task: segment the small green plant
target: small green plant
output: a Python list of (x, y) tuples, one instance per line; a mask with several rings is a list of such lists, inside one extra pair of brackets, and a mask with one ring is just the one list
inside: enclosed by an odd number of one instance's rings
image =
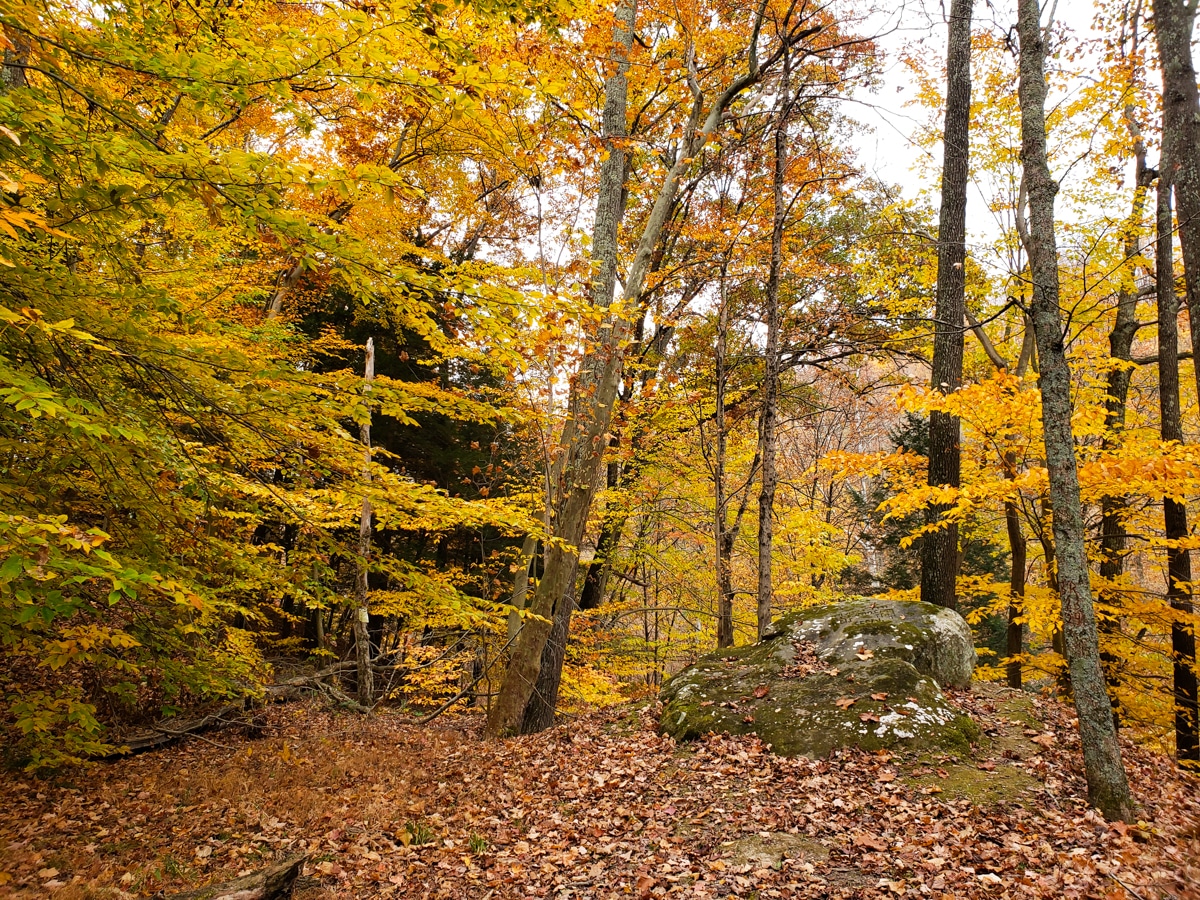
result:
[(468, 847), (471, 853), (475, 855), (481, 855), (487, 852), (490, 846), (488, 840), (478, 833), (472, 832), (468, 839)]
[(420, 821), (414, 822), (409, 821), (406, 825), (405, 828), (409, 835), (411, 844), (417, 846), (430, 843), (435, 840), (436, 836), (432, 829), (425, 823)]

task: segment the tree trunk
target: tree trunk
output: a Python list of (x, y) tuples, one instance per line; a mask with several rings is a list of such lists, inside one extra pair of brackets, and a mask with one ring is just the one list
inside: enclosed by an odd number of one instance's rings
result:
[[(1178, 0), (1155, 0), (1153, 6), (1163, 84), (1163, 160), (1160, 164), (1160, 179), (1165, 178), (1173, 187), (1178, 206), (1178, 230), (1185, 276), (1185, 292), (1193, 344), (1200, 333), (1200, 98), (1191, 51), (1196, 5)], [(1173, 658), (1177, 760), (1193, 764), (1200, 762), (1200, 742), (1197, 738), (1197, 699), (1195, 633), (1190, 620), (1193, 609), (1189, 594), (1175, 583), (1168, 556), (1169, 598), (1173, 609), (1179, 614), (1172, 625), (1172, 650)], [(1178, 520), (1167, 527), (1186, 533), (1185, 507), (1172, 501), (1166, 501), (1165, 515)], [(1173, 278), (1159, 280), (1160, 299), (1167, 280), (1174, 297)], [(1194, 366), (1197, 387), (1200, 391), (1200, 363)], [(1160, 348), (1160, 368), (1163, 359)]]
[[(1193, 338), (1200, 333), (1200, 96), (1191, 50), (1196, 4), (1185, 0), (1153, 0), (1154, 26), (1163, 81), (1162, 101), (1163, 113), (1163, 158), (1171, 165), (1167, 177), (1173, 186), (1178, 208), (1178, 227), (1186, 285), (1186, 300)], [(1195, 369), (1197, 387), (1200, 391), (1200, 364)]]
[[(1097, 599), (1098, 624), (1101, 634), (1108, 636), (1107, 646), (1102, 646), (1101, 657), (1114, 715), (1114, 723), (1120, 727), (1121, 707), (1117, 689), (1121, 680), (1122, 660), (1112, 646), (1120, 632), (1121, 593), (1108, 586), (1123, 574), (1126, 545), (1124, 518), (1128, 505), (1125, 497), (1105, 495), (1101, 500), (1101, 558), (1099, 572), (1103, 585)], [(1147, 167), (1145, 145), (1135, 116), (1136, 110), (1133, 104), (1126, 104), (1123, 115), (1133, 143), (1136, 171), (1135, 190), (1124, 249), (1127, 264), (1134, 260), (1141, 250), (1139, 236), (1146, 193), (1152, 174)], [(1127, 402), (1131, 376), (1131, 366), (1124, 365), (1111, 368), (1107, 377), (1104, 449), (1111, 452), (1119, 445), (1125, 424)], [(1119, 291), (1116, 316), (1109, 338), (1111, 359), (1128, 363), (1139, 324), (1137, 320), (1138, 289), (1135, 279)], [(1136, 50), (1137, 22), (1132, 25)]]
[[(551, 492), (555, 515), (551, 521), (553, 536), (562, 540), (548, 542), (545, 551), (545, 569), (529, 604), (535, 614), (551, 621), (526, 620), (515, 642), (509, 665), (488, 719), (487, 733), (493, 738), (519, 732), (541, 665), (541, 656), (558, 611), (566, 601), (566, 591), (576, 571), (578, 551), (595, 487), (620, 372), (621, 343), (628, 328), (621, 316), (607, 319), (572, 385), (561, 443), (562, 453), (553, 473), (559, 490)], [(613, 298), (616, 276), (617, 234), (623, 210), (622, 196), (628, 156), (621, 139), (627, 135), (627, 76), (636, 16), (636, 0), (620, 0), (616, 13), (609, 73), (605, 82), (605, 104), (602, 116), (602, 135), (606, 154), (602, 163), (591, 254), (597, 265), (590, 289), (592, 304), (607, 307)]]
[(527, 703), (521, 725), (521, 734), (534, 734), (552, 726), (559, 693), (567, 643), (569, 638), (571, 617), (575, 607), (575, 579), (573, 575), (564, 601), (556, 612), (553, 626), (544, 646), (537, 680), (533, 691)]
[(729, 300), (726, 288), (726, 260), (721, 266), (717, 331), (715, 342), (715, 401), (714, 418), (715, 440), (714, 463), (714, 540), (717, 599), (717, 616), (716, 647), (721, 648), (733, 646), (734, 638), (731, 562), (732, 541), (726, 540), (729, 528), (727, 513), (728, 498), (725, 491), (725, 477), (727, 438), (725, 419), (726, 357), (729, 311)]
[(1019, 102), (1021, 111), (1022, 161), (1028, 191), (1030, 215), (1028, 252), (1032, 280), (1030, 310), (1039, 356), (1045, 453), (1050, 492), (1065, 645), (1080, 728), (1090, 803), (1110, 820), (1131, 818), (1132, 812), (1129, 792), (1099, 658), (1098, 642), (1089, 577), (1071, 412), (1071, 387), (1059, 301), (1058, 263), (1054, 225), (1054, 196), (1058, 188), (1049, 171), (1046, 154), (1045, 103), (1045, 36), (1041, 30), (1039, 0), (1018, 0), (1018, 30), (1020, 42)]
[[(961, 386), (964, 343), (962, 326), (965, 310), (965, 223), (969, 170), (970, 70), (970, 45), (972, 0), (952, 0), (949, 18), (943, 174), (938, 243), (938, 262), (932, 380), (934, 390), (949, 394)], [(958, 568), (958, 524), (945, 519), (950, 506), (936, 503), (929, 508), (929, 522), (943, 524), (923, 537), (920, 594), (921, 600), (952, 609), (957, 606), (956, 583)], [(932, 487), (960, 487), (960, 428), (958, 418), (936, 410), (930, 414), (928, 484)]]
[[(560, 446), (553, 537), (546, 554), (546, 570), (534, 593), (530, 610), (540, 618), (528, 620), (517, 639), (499, 693), (489, 715), (485, 734), (495, 739), (518, 731), (538, 674), (542, 650), (553, 624), (553, 617), (576, 570), (579, 547), (598, 480), (630, 328), (629, 311), (636, 309), (655, 247), (676, 200), (680, 180), (721, 123), (731, 102), (761, 77), (755, 47), (762, 20), (761, 6), (749, 52), (749, 70), (733, 80), (705, 111), (689, 50), (690, 83), (695, 86), (692, 117), (685, 127), (678, 152), (657, 195), (628, 269), (619, 309), (605, 319), (574, 383)], [(621, 109), (625, 104), (625, 71), (632, 42), (636, 6), (629, 0), (618, 7), (614, 37)], [(597, 220), (608, 203), (618, 203), (622, 187), (619, 179), (602, 181)], [(608, 158), (621, 151), (614, 141)]]
[[(368, 593), (369, 581), (369, 565), (371, 552), (372, 508), (365, 486), (370, 482), (371, 447), (370, 424), (370, 410), (360, 427), (360, 438), (364, 448), (364, 466), (363, 471), (364, 493), (360, 515), (359, 554), (355, 601), (355, 615), (353, 628), (356, 664), (356, 692), (358, 700), (363, 706), (371, 706), (374, 697)], [(366, 344), (364, 383), (363, 388), (364, 394), (368, 394), (374, 377), (375, 359), (373, 339), (369, 337)]]
[[(602, 133), (606, 155), (601, 165), (600, 184), (592, 241), (593, 279), (589, 289), (592, 306), (610, 306), (616, 285), (618, 232), (624, 213), (624, 186), (628, 157), (620, 139), (627, 135), (627, 75), (636, 15), (636, 0), (624, 0), (617, 9), (611, 72), (605, 81), (605, 104), (602, 116)], [(502, 683), (501, 694), (506, 703), (516, 703), (514, 692), (526, 693), (518, 724), (516, 709), (505, 712), (511, 719), (506, 729), (527, 733), (549, 726), (553, 719), (553, 701), (547, 707), (546, 698), (551, 695), (556, 701), (574, 601), (574, 582), (578, 561), (578, 551), (595, 487), (596, 472), (581, 475), (591, 486), (578, 522), (578, 536), (573, 539), (574, 555), (568, 554), (561, 564), (570, 566), (569, 578), (556, 571), (553, 584), (561, 585), (560, 594), (552, 599), (552, 623), (538, 650), (536, 682), (530, 689), (513, 687), (505, 694), (508, 678)], [(585, 408), (604, 379), (612, 376), (614, 387), (620, 376), (619, 342), (611, 339), (628, 327), (626, 321), (608, 322), (610, 342), (599, 340), (600, 350), (587, 354), (569, 395), (569, 417), (562, 438), (566, 450), (573, 424), (577, 430), (588, 415), (603, 418), (606, 428), (612, 412), (611, 401), (606, 410)], [(567, 470), (556, 464), (547, 492), (547, 509), (561, 516), (563, 476), (570, 473), (572, 457), (569, 451), (559, 458), (568, 463)], [(544, 625), (527, 621), (522, 627), (536, 641)], [(565, 521), (548, 517), (547, 525), (557, 536)], [(597, 435), (593, 448), (606, 447), (609, 441), (606, 435)], [(546, 552), (546, 576), (558, 556)], [(517, 662), (517, 652), (526, 653), (518, 638), (510, 668)], [(574, 458), (586, 470), (588, 461)], [(578, 480), (567, 482), (578, 488)]]
[(1016, 501), (1005, 501), (1005, 518), (1011, 556), (1010, 583), (1010, 599), (1006, 637), (1006, 680), (1009, 687), (1020, 689), (1023, 682), (1021, 656), (1023, 649), (1023, 623), (1019, 620), (1022, 613), (1021, 602), (1025, 593), (1025, 572), (1027, 556), (1027, 540), (1022, 534)]
[[(1161, 418), (1161, 436), (1164, 441), (1183, 443), (1179, 390), (1178, 353), (1178, 301), (1174, 285), (1173, 226), (1169, 165), (1162, 165), (1160, 173), (1158, 196), (1156, 260), (1157, 283), (1156, 288), (1159, 335), (1159, 391)], [(1184, 617), (1190, 617), (1193, 610), (1190, 591), (1191, 571), (1188, 549), (1168, 544), (1167, 553), (1167, 597), (1172, 610), (1180, 614), (1172, 620), (1172, 644), (1176, 755), (1179, 763), (1200, 761), (1200, 744), (1197, 739), (1197, 682), (1195, 670), (1195, 639)], [(1182, 541), (1188, 537), (1186, 506), (1174, 498), (1164, 497), (1165, 538), (1169, 541)]]
[(517, 610), (523, 609), (527, 606), (531, 567), (533, 567), (538, 547), (538, 539), (532, 535), (527, 535), (523, 540), (516, 574), (514, 580), (514, 588), (510, 603), (514, 609), (509, 614), (507, 630), (507, 638), (512, 641), (517, 635), (520, 629), (522, 621), (521, 617)]
[(764, 315), (767, 331), (764, 353), (764, 376), (760, 422), (761, 459), (762, 469), (759, 502), (757, 612), (757, 633), (760, 640), (766, 636), (771, 624), (773, 595), (772, 589), (773, 514), (777, 482), (776, 466), (778, 399), (780, 372), (779, 345), (781, 321), (779, 298), (782, 263), (782, 251), (787, 209), (783, 191), (787, 165), (787, 121), (790, 110), (789, 81), (790, 70), (789, 57), (785, 55), (779, 99), (779, 110), (774, 137), (772, 245)]

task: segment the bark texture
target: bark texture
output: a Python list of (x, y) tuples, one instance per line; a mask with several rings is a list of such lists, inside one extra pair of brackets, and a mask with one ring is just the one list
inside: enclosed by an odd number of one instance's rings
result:
[(1130, 818), (1132, 811), (1128, 786), (1101, 667), (1085, 545), (1084, 525), (1071, 418), (1071, 387), (1059, 301), (1058, 261), (1054, 225), (1054, 199), (1058, 187), (1050, 175), (1046, 151), (1045, 106), (1046, 99), (1045, 46), (1038, 0), (1018, 0), (1018, 31), (1020, 43), (1019, 101), (1021, 110), (1022, 160), (1029, 201), (1028, 252), (1031, 278), (1030, 315), (1034, 328), (1040, 366), (1045, 455), (1048, 472), (1057, 565), (1057, 583), (1062, 606), (1063, 636), (1081, 733), (1089, 800), (1109, 820)]
[(781, 325), (780, 292), (783, 242), (787, 209), (783, 191), (787, 166), (787, 120), (790, 109), (789, 58), (785, 56), (779, 100), (779, 111), (775, 130), (772, 186), (773, 212), (771, 253), (764, 313), (767, 331), (764, 353), (764, 376), (760, 422), (761, 484), (759, 500), (757, 610), (757, 636), (761, 641), (770, 631), (773, 599), (772, 578), (773, 522), (777, 479), (776, 464), (778, 401), (780, 370), (779, 346)]
[[(1173, 249), (1173, 223), (1169, 166), (1162, 166), (1158, 188), (1156, 266), (1157, 276), (1156, 293), (1159, 329), (1159, 390), (1162, 440), (1182, 443), (1184, 439), (1181, 417), (1178, 362), (1178, 300), (1175, 289)], [(1197, 680), (1194, 668), (1195, 654), (1194, 635), (1182, 619), (1192, 614), (1193, 606), (1189, 586), (1191, 579), (1190, 555), (1187, 549), (1167, 544), (1167, 597), (1172, 610), (1180, 614), (1172, 623), (1173, 684), (1176, 755), (1180, 763), (1200, 761), (1200, 744), (1197, 740)], [(1168, 541), (1181, 541), (1188, 537), (1186, 505), (1174, 498), (1163, 497), (1165, 536)]]
[[(1154, 26), (1163, 81), (1162, 99), (1163, 115), (1163, 157), (1169, 164), (1168, 178), (1173, 186), (1176, 200), (1179, 237), (1186, 284), (1186, 301), (1193, 334), (1200, 333), (1200, 193), (1200, 99), (1191, 48), (1197, 5), (1187, 0), (1153, 0)], [(1200, 366), (1196, 366), (1195, 376), (1200, 389)]]
[[(1099, 570), (1103, 586), (1098, 597), (1098, 623), (1101, 633), (1115, 637), (1119, 634), (1122, 599), (1119, 592), (1108, 586), (1123, 574), (1126, 549), (1124, 517), (1128, 506), (1126, 497), (1105, 495), (1101, 500), (1101, 560)], [(1136, 171), (1135, 189), (1124, 248), (1127, 263), (1137, 257), (1141, 250), (1138, 236), (1144, 213), (1146, 192), (1154, 173), (1146, 166), (1146, 151), (1133, 103), (1125, 105), (1123, 116), (1132, 140)], [(1137, 317), (1138, 287), (1132, 271), (1128, 282), (1118, 295), (1117, 312), (1109, 337), (1110, 355), (1114, 361), (1130, 362), (1133, 342), (1139, 328)], [(1113, 366), (1107, 375), (1104, 450), (1114, 452), (1122, 440), (1132, 368), (1128, 365)], [(1101, 656), (1114, 714), (1114, 722), (1119, 728), (1122, 714), (1118, 690), (1122, 668), (1119, 654), (1102, 649)], [(1136, 53), (1138, 24), (1135, 18), (1131, 28)]]
[[(358, 702), (369, 707), (374, 701), (374, 678), (371, 663), (372, 659), (368, 594), (373, 510), (369, 497), (364, 494), (360, 514), (359, 557), (355, 598), (355, 613), (353, 626), (356, 666), (356, 690)], [(364, 447), (364, 460), (363, 477), (364, 485), (370, 482), (371, 447), (370, 416), (369, 412), (360, 427), (360, 439)], [(363, 394), (369, 393), (374, 376), (375, 358), (373, 338), (368, 338), (366, 345)]]
[[(1178, 231), (1185, 278), (1185, 294), (1193, 340), (1200, 331), (1200, 95), (1191, 50), (1196, 11), (1196, 3), (1183, 0), (1155, 0), (1153, 7), (1163, 85), (1163, 161), (1160, 165), (1160, 176), (1172, 183), (1178, 208)], [(1172, 627), (1177, 756), (1181, 763), (1200, 764), (1200, 743), (1197, 739), (1197, 703), (1195, 633), (1190, 621), (1193, 611), (1191, 597), (1171, 587), (1169, 597), (1172, 607), (1179, 614)], [(1194, 367), (1197, 386), (1200, 390), (1200, 368)]]
[[(950, 394), (961, 386), (964, 342), (963, 322), (965, 311), (965, 221), (969, 172), (970, 66), (970, 37), (973, 0), (952, 0), (949, 17), (943, 171), (938, 243), (938, 265), (932, 379), (933, 389)], [(923, 601), (955, 609), (958, 562), (958, 523), (944, 520), (950, 506), (936, 503), (929, 510), (930, 523), (941, 522), (942, 526), (923, 537), (920, 594)], [(936, 410), (930, 415), (928, 484), (932, 487), (960, 487), (960, 427), (958, 418)]]
[[(733, 100), (762, 77), (756, 50), (762, 19), (761, 6), (748, 51), (748, 71), (736, 77), (708, 105), (700, 88), (698, 74), (690, 51), (687, 63), (694, 102), (681, 144), (658, 192), (627, 271), (619, 309), (603, 323), (574, 383), (560, 446), (560, 466), (556, 469), (555, 514), (552, 524), (554, 539), (547, 548), (544, 575), (537, 585), (529, 608), (539, 618), (527, 620), (518, 637), (494, 704), (489, 711), (486, 733), (491, 739), (517, 733), (539, 672), (542, 651), (553, 625), (553, 619), (576, 570), (580, 544), (602, 466), (614, 402), (617, 396), (626, 343), (630, 333), (630, 311), (636, 311), (657, 242), (673, 208), (681, 180), (691, 168), (694, 159), (718, 128)], [(628, 65), (636, 7), (626, 2), (617, 9), (614, 47), (622, 48), (618, 68)], [(622, 185), (603, 182), (600, 191), (620, 190)], [(797, 33), (795, 41), (810, 35), (820, 28)]]

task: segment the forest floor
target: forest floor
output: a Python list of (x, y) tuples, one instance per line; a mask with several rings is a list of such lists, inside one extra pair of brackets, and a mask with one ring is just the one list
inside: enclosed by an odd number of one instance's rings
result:
[(272, 707), (262, 737), (225, 731), (46, 781), (8, 774), (0, 784), (0, 895), (62, 899), (143, 897), (229, 879), (296, 852), (309, 854), (297, 899), (363, 897), (436, 898), (775, 897), (1003, 897), (1200, 898), (1200, 784), (1178, 773), (1169, 760), (1126, 745), (1126, 758), (1142, 822), (1110, 827), (1084, 805), (1078, 743), (1069, 709), (1054, 702), (986, 686), (954, 696), (986, 731), (972, 759), (844, 752), (822, 761), (777, 758), (753, 738), (717, 738), (682, 747), (656, 733), (652, 709), (626, 707), (586, 716), (537, 736), (486, 744), (473, 714), (417, 728), (385, 712), (368, 717), (328, 710), (315, 702)]

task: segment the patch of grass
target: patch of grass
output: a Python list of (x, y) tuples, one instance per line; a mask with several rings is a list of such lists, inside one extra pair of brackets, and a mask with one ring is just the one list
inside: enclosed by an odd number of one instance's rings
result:
[(431, 843), (436, 839), (436, 834), (428, 824), (422, 821), (411, 821), (405, 824), (405, 829), (409, 834), (411, 845), (418, 846)]
[(490, 845), (487, 839), (476, 832), (472, 832), (468, 839), (468, 847), (471, 853), (476, 856), (486, 854), (490, 848)]

